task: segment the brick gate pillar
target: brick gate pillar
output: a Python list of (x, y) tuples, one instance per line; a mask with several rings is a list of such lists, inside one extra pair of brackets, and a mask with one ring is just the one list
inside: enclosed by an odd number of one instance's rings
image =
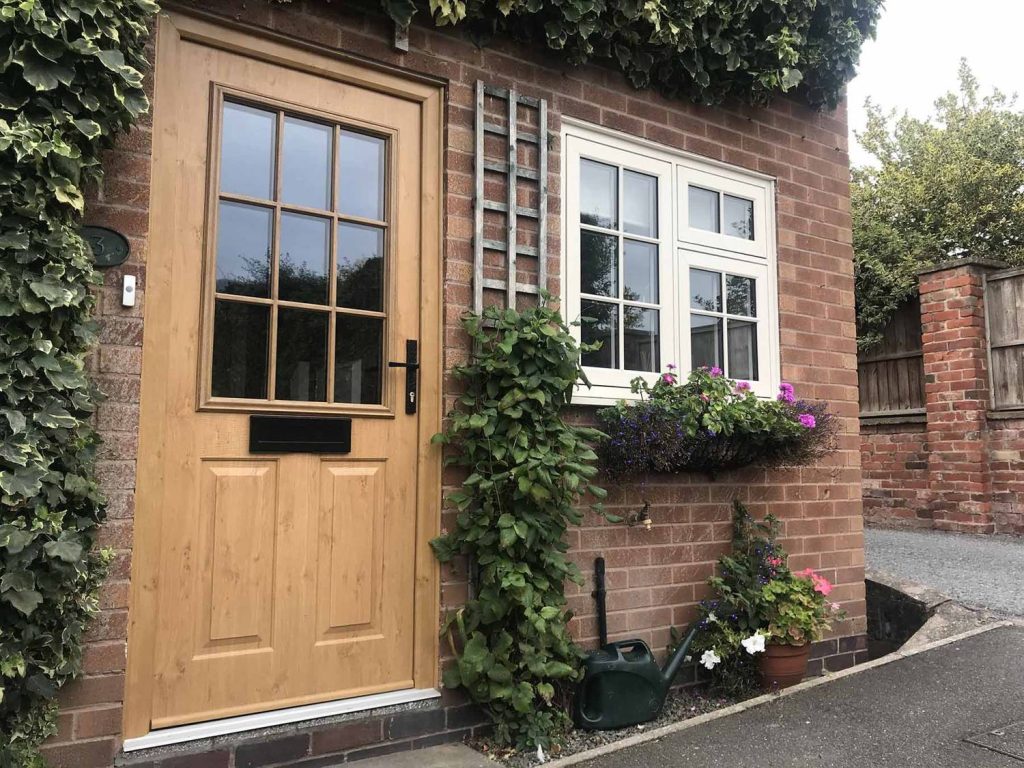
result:
[(991, 533), (994, 529), (991, 502), (992, 491), (988, 465), (987, 416), (990, 401), (984, 297), (984, 274), (1006, 266), (992, 260), (962, 259), (935, 265), (919, 272), (927, 424), (929, 491), (928, 509), (935, 528), (976, 533)]

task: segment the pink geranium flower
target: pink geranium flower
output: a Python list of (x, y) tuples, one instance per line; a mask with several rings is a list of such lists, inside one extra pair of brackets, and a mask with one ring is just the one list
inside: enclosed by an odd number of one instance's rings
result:
[(815, 418), (812, 414), (808, 413), (804, 413), (799, 415), (799, 420), (802, 425), (809, 429), (815, 428), (816, 424)]
[(777, 399), (784, 402), (791, 403), (795, 402), (795, 394), (793, 386), (788, 383), (784, 382), (779, 385), (779, 393)]
[(818, 574), (810, 568), (808, 568), (795, 574), (800, 577), (806, 578), (812, 581), (814, 585), (814, 590), (825, 596), (829, 595), (833, 589), (833, 585), (824, 577)]
[(739, 393), (747, 392), (751, 390), (751, 384), (746, 381), (738, 381), (735, 386), (736, 391)]
[(667, 384), (674, 385), (677, 383), (677, 379), (676, 375), (670, 372), (667, 372), (661, 375), (661, 381)]
[(715, 377), (723, 375), (723, 371), (719, 366), (714, 366), (709, 369), (709, 376)]

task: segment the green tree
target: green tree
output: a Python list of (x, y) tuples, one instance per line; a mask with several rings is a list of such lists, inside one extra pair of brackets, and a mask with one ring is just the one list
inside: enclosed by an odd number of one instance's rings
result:
[(1016, 98), (994, 90), (987, 97), (979, 94), (979, 83), (963, 59), (959, 69), (959, 88), (936, 100), (934, 116), (925, 120), (884, 111), (869, 101), (866, 131), (856, 136), (875, 161), (853, 169), (851, 190), (859, 341), (862, 349), (875, 343), (892, 313), (916, 290), (918, 269), (944, 260), (966, 256), (998, 259), (1014, 264), (1024, 264), (1024, 113), (1017, 108)]

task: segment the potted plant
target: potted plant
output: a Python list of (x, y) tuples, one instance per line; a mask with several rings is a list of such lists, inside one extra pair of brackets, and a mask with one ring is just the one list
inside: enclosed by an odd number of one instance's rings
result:
[(779, 522), (769, 514), (764, 521), (755, 521), (739, 501), (734, 503), (734, 533), (732, 553), (720, 558), (719, 572), (708, 581), (715, 593), (714, 598), (700, 603), (699, 632), (693, 646), (697, 661), (716, 676), (721, 686), (734, 694), (752, 688), (755, 681), (766, 691), (781, 689), (799, 683), (805, 674), (812, 643), (821, 639), (833, 622), (845, 616), (837, 604), (828, 599), (833, 587), (827, 579), (810, 569), (794, 572), (788, 568), (788, 556), (777, 542)]
[(837, 424), (824, 403), (798, 400), (791, 385), (783, 382), (775, 399), (759, 398), (753, 391), (749, 382), (727, 379), (718, 367), (693, 370), (685, 381), (680, 382), (672, 365), (652, 386), (642, 378), (634, 379), (631, 389), (641, 397), (638, 401), (623, 401), (597, 412), (605, 435), (597, 449), (606, 475), (619, 479), (651, 473), (704, 472), (710, 475), (753, 464), (764, 466), (797, 465), (810, 463), (834, 448)]

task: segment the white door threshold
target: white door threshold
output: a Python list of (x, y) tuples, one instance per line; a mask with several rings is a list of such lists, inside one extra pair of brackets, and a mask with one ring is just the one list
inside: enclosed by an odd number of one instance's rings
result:
[(123, 752), (131, 752), (277, 726), (362, 711), (439, 698), (441, 693), (434, 689), (408, 689), (295, 707), (254, 714), (227, 718), (201, 723), (156, 730), (144, 736), (124, 740)]

